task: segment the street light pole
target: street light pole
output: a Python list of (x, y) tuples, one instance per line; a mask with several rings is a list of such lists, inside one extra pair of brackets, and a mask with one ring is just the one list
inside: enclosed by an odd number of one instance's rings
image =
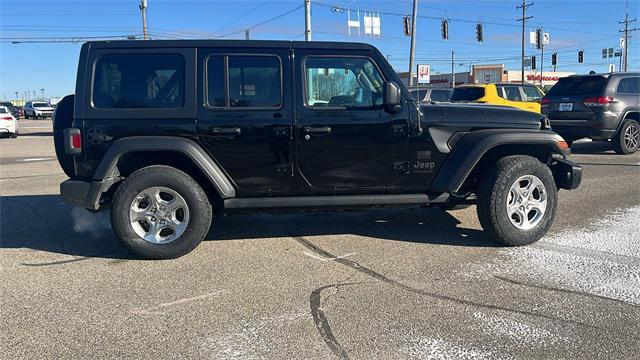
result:
[(413, 5), (411, 31), (410, 59), (409, 62), (409, 81), (408, 83), (410, 87), (414, 84), (413, 79), (414, 59), (415, 53), (416, 31), (416, 25), (418, 6), (418, 0), (413, 0)]
[(142, 18), (143, 32), (143, 36), (144, 40), (148, 40), (149, 39), (147, 23), (146, 8), (147, 10), (147, 0), (141, 0), (139, 6), (139, 8), (141, 12)]
[(311, 28), (311, 0), (305, 0), (305, 41), (311, 41), (312, 37)]

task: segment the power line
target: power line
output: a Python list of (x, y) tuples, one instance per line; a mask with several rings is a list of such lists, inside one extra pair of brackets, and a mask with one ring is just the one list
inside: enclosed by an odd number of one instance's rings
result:
[(244, 17), (250, 14), (261, 7), (269, 2), (269, 0), (265, 0), (265, 1), (256, 6), (227, 23), (223, 25), (217, 29), (213, 31), (214, 34), (219, 32), (223, 29), (233, 24)]
[(304, 3), (303, 5), (299, 5), (293, 8), (292, 9), (281, 14), (273, 17), (269, 19), (246, 28), (242, 29), (222, 35), (218, 36), (218, 38), (222, 38), (226, 37), (240, 33), (244, 33), (246, 29), (247, 30), (252, 30), (256, 28), (277, 20), (291, 14), (292, 13), (304, 7)]

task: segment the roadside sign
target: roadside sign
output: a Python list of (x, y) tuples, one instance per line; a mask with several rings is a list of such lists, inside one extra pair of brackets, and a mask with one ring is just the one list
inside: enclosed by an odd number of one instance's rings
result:
[(611, 73), (615, 72), (615, 64), (609, 64), (609, 73)]
[(548, 45), (550, 43), (550, 39), (549, 34), (550, 33), (547, 32), (543, 33), (543, 38), (542, 42), (544, 45)]
[(426, 64), (418, 64), (417, 67), (417, 79), (418, 84), (421, 84), (430, 83), (430, 65)]
[(624, 48), (626, 44), (625, 43), (625, 38), (621, 37), (619, 40), (619, 42), (620, 48)]

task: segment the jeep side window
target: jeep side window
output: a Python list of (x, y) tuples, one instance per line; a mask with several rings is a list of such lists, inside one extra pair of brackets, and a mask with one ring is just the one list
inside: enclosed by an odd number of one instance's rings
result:
[(514, 101), (523, 101), (520, 92), (519, 88), (516, 86), (500, 86), (502, 87), (498, 87), (503, 89), (507, 100)]
[(305, 83), (306, 105), (312, 108), (369, 108), (382, 105), (383, 101), (383, 86), (384, 80), (378, 69), (370, 59), (366, 58), (332, 57), (308, 57), (305, 62)]
[(276, 108), (281, 106), (282, 102), (282, 89), (281, 66), (279, 58), (275, 56), (232, 56), (228, 56), (228, 65), (229, 107), (249, 108), (253, 107), (266, 108)]
[(95, 107), (102, 108), (179, 108), (183, 106), (184, 100), (184, 60), (182, 56), (175, 54), (146, 54), (128, 55), (105, 55), (96, 62), (93, 86), (93, 103)]
[(618, 85), (616, 92), (619, 94), (636, 94), (636, 95), (640, 93), (640, 77), (630, 77), (621, 79)]
[(533, 102), (540, 101), (541, 97), (542, 97), (540, 93), (537, 88), (530, 86), (524, 86), (522, 87), (525, 97), (524, 101)]
[(227, 105), (225, 91), (226, 93), (225, 64), (224, 56), (211, 56), (207, 61), (206, 69), (207, 77), (207, 93), (208, 105), (214, 107), (224, 107)]

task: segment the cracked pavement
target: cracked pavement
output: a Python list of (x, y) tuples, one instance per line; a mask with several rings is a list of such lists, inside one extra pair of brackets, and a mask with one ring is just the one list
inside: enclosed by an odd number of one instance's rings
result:
[(489, 241), (480, 229), (474, 208), (445, 212), (435, 209), (388, 209), (360, 212), (241, 216), (217, 218), (207, 239), (190, 255), (172, 261), (142, 261), (120, 246), (111, 231), (107, 213), (91, 214), (63, 203), (58, 195), (58, 184), (66, 178), (56, 162), (50, 133), (43, 128), (49, 121), (20, 120), (28, 128), (19, 139), (0, 139), (0, 342), (0, 358), (220, 358), (483, 359), (555, 359), (559, 358), (634, 359), (640, 350), (640, 154), (619, 157), (608, 150), (607, 144), (584, 142), (576, 143), (572, 159), (584, 165), (584, 182), (577, 191), (561, 191), (555, 226), (542, 241), (525, 248), (506, 248)]

